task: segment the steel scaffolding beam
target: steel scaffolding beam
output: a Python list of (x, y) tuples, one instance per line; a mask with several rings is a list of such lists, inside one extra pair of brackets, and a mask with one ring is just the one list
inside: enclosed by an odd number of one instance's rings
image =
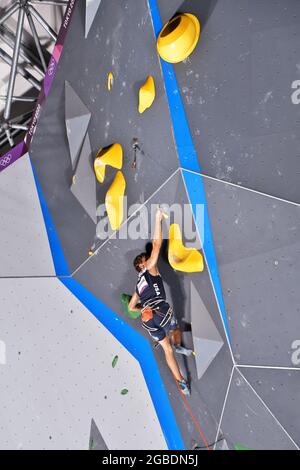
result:
[[(6, 96), (1, 95), (0, 100), (5, 100), (5, 105), (2, 120), (0, 117), (0, 146), (6, 141), (9, 142), (10, 146), (14, 146), (14, 136), (21, 132), (27, 131), (30, 118), (27, 113), (16, 118), (11, 118), (12, 110), (12, 103), (17, 102), (25, 102), (32, 103), (32, 110), (28, 113), (32, 114), (37, 97), (19, 97), (14, 95), (14, 92), (17, 74), (19, 74), (31, 84), (36, 90), (41, 90), (41, 82), (47, 70), (47, 66), (48, 52), (43, 47), (36, 28), (36, 21), (41, 25), (52, 39), (53, 41), (57, 41), (57, 34), (35, 7), (39, 5), (68, 6), (68, 0), (16, 0), (4, 13), (0, 18), (0, 37), (7, 46), (13, 50), (12, 56), (0, 47), (0, 58), (10, 66), (10, 71)], [(35, 53), (22, 42), (22, 37), (25, 17), (26, 15), (30, 30), (36, 49)], [(14, 33), (5, 23), (10, 17), (18, 12), (16, 32)], [(38, 73), (42, 79), (37, 79), (33, 72)], [(22, 64), (18, 61), (22, 58)]]
[(18, 21), (16, 35), (16, 40), (13, 55), (10, 74), (7, 94), (7, 98), (4, 111), (4, 118), (6, 121), (9, 117), (11, 108), (11, 102), (13, 94), (14, 89), (17, 70), (18, 59), (19, 57), (20, 44), (22, 36), (25, 13), (24, 8), (19, 8)]
[(30, 12), (28, 8), (26, 10), (26, 14), (29, 25), (34, 39), (35, 43), (39, 56), (39, 57), (45, 73), (46, 73), (47, 69), (46, 61), (45, 60), (41, 46), (36, 29)]

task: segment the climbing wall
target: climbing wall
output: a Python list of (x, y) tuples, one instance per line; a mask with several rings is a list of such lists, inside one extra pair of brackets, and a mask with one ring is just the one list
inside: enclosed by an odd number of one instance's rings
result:
[[(187, 0), (174, 3), (176, 9), (193, 13), (201, 19), (202, 31), (198, 47), (185, 63), (175, 64), (175, 69), (185, 109), (203, 172), (212, 177), (231, 182), (294, 202), (300, 203), (299, 164), (300, 139), (299, 135), (300, 107), (297, 91), (300, 75), (299, 69), (300, 9), (298, 0), (239, 1), (237, 6), (235, 0)], [(173, 3), (165, 0), (157, 0), (158, 5), (168, 14), (167, 6)]]
[[(299, 386), (299, 270), (299, 115), (300, 107), (294, 97), (293, 84), (299, 76), (296, 45), (299, 38), (300, 6), (297, 0), (240, 1), (237, 8), (235, 0), (155, 0), (95, 1), (77, 2), (53, 86), (43, 109), (29, 155), (1, 173), (0, 189), (3, 193), (0, 217), (5, 219), (8, 229), (0, 229), (0, 235), (8, 249), (1, 252), (0, 311), (4, 325), (0, 346), (5, 346), (5, 361), (0, 359), (0, 371), (5, 387), (0, 393), (4, 406), (2, 436), (5, 448), (176, 449), (296, 449), (300, 446), (297, 413), (292, 413)], [(153, 214), (150, 209), (160, 204), (173, 205), (185, 210), (185, 222), (190, 219), (195, 238), (189, 240), (182, 229), (184, 245), (202, 251), (204, 272), (186, 273), (175, 271), (168, 262), (168, 235), (171, 222), (184, 228), (183, 220), (173, 211), (163, 223), (164, 239), (159, 268), (166, 283), (166, 290), (182, 329), (184, 344), (195, 351), (193, 357), (177, 356), (181, 370), (191, 383), (191, 397), (182, 397), (166, 365), (162, 349), (156, 348), (139, 322), (128, 317), (121, 306), (121, 294), (132, 294), (137, 278), (131, 263), (138, 253), (148, 249), (153, 230)], [(108, 166), (103, 184), (96, 183), (92, 165), (98, 151), (115, 143), (122, 144), (124, 155), (122, 173), (125, 181), (128, 208), (117, 235), (103, 223), (103, 204), (117, 170)], [(172, 66), (159, 60), (156, 49), (156, 34), (177, 11), (194, 13), (201, 22), (201, 37), (193, 54), (183, 62)], [(150, 73), (155, 81), (156, 96), (152, 106), (141, 115), (138, 111), (138, 91)], [(21, 210), (26, 224), (20, 234), (13, 227), (19, 227)], [(18, 179), (20, 192), (8, 192)], [(196, 216), (198, 204), (202, 210), (199, 220)]]
[[(58, 70), (35, 135), (31, 150), (31, 155), (54, 221), (70, 270), (74, 271), (86, 258), (90, 247), (94, 244), (96, 232), (94, 221), (89, 217), (81, 203), (69, 190), (74, 174), (65, 126), (65, 121), (69, 117), (66, 113), (66, 98), (65, 81), (68, 82), (67, 91), (73, 90), (77, 97), (73, 104), (79, 104), (78, 99), (91, 114), (91, 119), (88, 130), (92, 153), (94, 157), (99, 149), (116, 142), (122, 145), (125, 157), (123, 171), (126, 177), (128, 204), (142, 203), (154, 193), (179, 166), (172, 134), (170, 115), (162, 77), (157, 57), (150, 12), (146, 1), (138, 2), (114, 2), (113, 8), (108, 1), (102, 1), (90, 30), (88, 37), (84, 39), (85, 2), (77, 2)], [(150, 72), (155, 79), (157, 99), (151, 109), (141, 116), (138, 111), (138, 90)], [(97, 204), (103, 203), (107, 191), (115, 175), (114, 171), (108, 171), (104, 184), (97, 186)], [(137, 157), (137, 168), (134, 172), (132, 168), (133, 159), (132, 140), (135, 136), (139, 140), (143, 154)], [(114, 80), (112, 89), (109, 93), (107, 86), (109, 72), (113, 73)], [(87, 114), (80, 103), (73, 111), (72, 115)], [(76, 79), (73, 77), (76, 63)], [(85, 191), (91, 191), (88, 184)], [(53, 138), (56, 142), (53, 150)], [(55, 192), (52, 188), (55, 180)], [(152, 169), (156, 168), (155, 176)]]
[(109, 449), (127, 449), (134, 443), (135, 448), (165, 448), (166, 444), (139, 364), (114, 336), (108, 332), (59, 279), (24, 278), (20, 279), (2, 279), (0, 283), (1, 299), (0, 303), (1, 319), (5, 326), (0, 335), (7, 346), (7, 365), (1, 367), (1, 398), (3, 409), (0, 431), (1, 449), (88, 449), (90, 428), (92, 419), (99, 425), (104, 441)]
[(299, 307), (300, 301), (299, 289), (300, 255), (299, 233), (300, 229), (300, 206), (226, 183), (208, 178), (204, 178), (208, 204), (215, 241), (226, 307), (230, 315), (229, 326), (235, 359), (240, 364), (293, 367), (292, 347), (300, 327)]
[[(271, 450), (297, 450), (297, 445), (268, 407), (241, 373), (236, 369), (234, 372), (228, 393), (225, 410), (220, 423), (220, 430), (219, 439), (225, 436), (225, 440), (229, 449), (234, 450), (255, 450), (263, 448)], [(217, 444), (217, 448), (221, 448), (223, 444), (223, 440)]]
[(275, 413), (279, 421), (284, 427), (295, 442), (299, 443), (299, 411), (295, 402), (300, 391), (300, 387), (299, 370), (270, 369), (242, 368), (241, 371), (251, 387), (264, 401), (266, 405), (273, 414)]
[[(232, 362), (228, 344), (207, 269), (202, 273), (187, 274), (175, 272), (170, 266), (167, 259), (167, 240), (164, 241), (159, 269), (165, 281), (168, 300), (170, 299), (182, 328), (187, 330), (184, 334), (185, 344), (197, 351), (196, 359), (189, 358), (185, 360), (177, 356), (181, 369), (192, 381), (193, 390), (190, 400), (194, 416), (203, 428), (207, 442), (214, 442), (232, 367)], [(136, 320), (130, 320), (123, 311), (120, 300), (122, 292), (132, 294), (136, 280), (136, 275), (132, 267), (132, 262), (137, 253), (146, 251), (153, 227), (151, 219), (151, 205), (155, 207), (162, 201), (170, 206), (176, 203), (190, 211), (190, 221), (192, 216), (181, 172), (179, 171), (154, 194), (147, 203), (120, 228), (118, 239), (105, 240), (94, 255), (86, 261), (74, 275), (74, 279), (103, 301), (111, 309), (148, 341), (149, 335)], [(169, 392), (169, 397), (186, 446), (190, 448), (192, 442), (197, 442), (201, 439), (182, 401), (175, 383), (165, 363), (162, 349), (157, 349), (154, 354), (161, 374)], [(173, 213), (163, 225), (164, 237), (168, 236), (170, 223), (182, 223)], [(136, 239), (129, 236), (142, 218), (143, 222), (142, 238)], [(192, 315), (200, 314), (199, 309), (200, 301), (203, 311), (201, 331)], [(199, 248), (200, 242), (195, 230), (195, 240), (189, 244)], [(102, 272), (105, 265), (105, 276), (93, 274)], [(203, 319), (205, 315), (207, 328), (203, 329)]]

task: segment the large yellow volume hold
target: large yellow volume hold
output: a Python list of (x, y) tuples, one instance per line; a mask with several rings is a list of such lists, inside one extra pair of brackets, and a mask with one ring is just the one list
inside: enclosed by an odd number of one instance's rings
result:
[(123, 163), (123, 151), (122, 147), (118, 142), (112, 145), (103, 149), (100, 149), (98, 153), (94, 162), (94, 169), (96, 176), (97, 180), (101, 183), (105, 180), (105, 174), (106, 166), (108, 165), (112, 167), (121, 170)]
[(168, 254), (168, 258), (169, 262), (173, 269), (180, 271), (189, 273), (196, 272), (202, 272), (204, 268), (203, 260), (203, 256), (197, 249), (193, 248), (187, 248), (183, 245), (181, 233), (180, 228), (178, 224), (172, 224), (170, 227), (169, 241)]
[(157, 42), (157, 50), (161, 58), (168, 62), (173, 63), (183, 62), (194, 50), (198, 42), (200, 34), (200, 23), (196, 16), (189, 13), (183, 13), (175, 16), (165, 24), (158, 37)]
[(155, 98), (155, 85), (153, 77), (150, 75), (142, 86), (139, 91), (139, 113), (143, 113), (146, 109), (151, 107)]
[(122, 172), (118, 171), (112, 184), (107, 192), (105, 200), (106, 209), (108, 217), (112, 230), (118, 230), (123, 220), (124, 214), (124, 195), (126, 186), (126, 182)]

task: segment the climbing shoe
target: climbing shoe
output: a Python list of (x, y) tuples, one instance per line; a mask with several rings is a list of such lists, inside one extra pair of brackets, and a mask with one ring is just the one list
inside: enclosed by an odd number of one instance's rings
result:
[(184, 380), (178, 381), (177, 380), (180, 389), (183, 394), (186, 395), (190, 395), (190, 391), (187, 381), (183, 379)]
[(193, 350), (185, 348), (186, 347), (176, 345), (174, 348), (175, 352), (179, 354), (186, 355), (184, 356), (189, 356), (193, 354)]

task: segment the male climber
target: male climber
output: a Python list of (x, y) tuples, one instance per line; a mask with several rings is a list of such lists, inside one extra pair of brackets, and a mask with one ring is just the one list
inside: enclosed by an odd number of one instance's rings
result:
[[(187, 395), (190, 393), (188, 384), (181, 373), (174, 355), (172, 344), (175, 346), (175, 351), (182, 354), (189, 355), (193, 352), (181, 346), (181, 332), (172, 308), (166, 300), (166, 295), (162, 278), (158, 271), (157, 264), (162, 242), (162, 222), (163, 212), (159, 208), (156, 213), (154, 236), (152, 243), (152, 251), (150, 257), (146, 253), (142, 253), (135, 258), (133, 263), (135, 268), (138, 272), (138, 279), (136, 287), (128, 306), (131, 311), (137, 311), (141, 310), (141, 315), (142, 325), (149, 333), (151, 337), (161, 345), (164, 351), (167, 363), (182, 392)], [(141, 309), (136, 305), (141, 304)]]

